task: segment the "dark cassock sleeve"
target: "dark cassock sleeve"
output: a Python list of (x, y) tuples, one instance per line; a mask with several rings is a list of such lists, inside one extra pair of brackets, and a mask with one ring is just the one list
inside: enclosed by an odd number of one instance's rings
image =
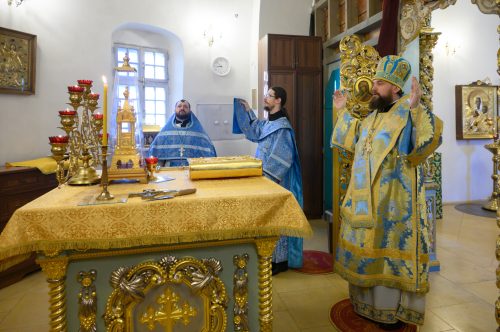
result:
[(276, 131), (266, 138), (266, 140), (270, 140), (269, 151), (265, 154), (267, 159), (263, 161), (263, 170), (265, 175), (278, 183), (280, 183), (292, 166), (294, 161), (295, 147), (290, 129), (284, 129), (284, 128)]

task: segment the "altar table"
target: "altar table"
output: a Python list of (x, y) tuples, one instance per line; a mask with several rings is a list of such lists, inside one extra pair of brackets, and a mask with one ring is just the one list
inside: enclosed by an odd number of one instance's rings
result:
[(171, 169), (158, 175), (175, 178), (167, 182), (144, 184), (133, 183), (110, 184), (109, 191), (116, 196), (149, 189), (179, 189), (196, 188), (196, 193), (159, 201), (145, 201), (138, 197), (130, 198), (124, 203), (89, 205), (80, 205), (89, 198), (97, 196), (103, 189), (99, 186), (65, 186), (51, 191), (17, 210), (0, 235), (0, 270), (4, 270), (33, 252), (38, 252), (38, 261), (47, 277), (49, 286), (51, 331), (91, 331), (95, 328), (100, 331), (272, 331), (272, 296), (271, 259), (278, 235), (309, 237), (313, 234), (309, 223), (291, 192), (263, 177), (190, 181), (187, 169)]

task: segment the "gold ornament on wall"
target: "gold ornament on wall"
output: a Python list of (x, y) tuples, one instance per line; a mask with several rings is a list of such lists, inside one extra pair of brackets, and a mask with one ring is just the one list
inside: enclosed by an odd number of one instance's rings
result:
[(350, 35), (343, 38), (340, 43), (340, 56), (341, 60), (340, 71), (340, 88), (348, 93), (348, 98), (346, 106), (350, 113), (359, 118), (365, 118), (371, 111), (368, 106), (371, 98), (372, 82), (372, 77), (374, 76), (380, 57), (377, 51), (373, 47), (363, 44), (358, 36), (354, 35)]

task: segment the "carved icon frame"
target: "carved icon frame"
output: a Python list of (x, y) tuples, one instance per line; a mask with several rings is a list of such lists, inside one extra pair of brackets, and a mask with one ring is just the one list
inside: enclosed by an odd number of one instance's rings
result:
[(497, 94), (498, 86), (486, 84), (480, 81), (467, 85), (459, 85), (455, 86), (456, 111), (456, 140), (482, 139), (492, 139), (498, 132), (498, 96)]
[(37, 36), (30, 34), (18, 31), (0, 27), (0, 93), (30, 95), (35, 94), (36, 60), (36, 46)]

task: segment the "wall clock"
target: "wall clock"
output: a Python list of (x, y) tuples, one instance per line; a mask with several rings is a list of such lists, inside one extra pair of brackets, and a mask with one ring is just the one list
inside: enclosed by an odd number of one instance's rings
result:
[(217, 57), (212, 61), (211, 68), (214, 73), (220, 76), (224, 76), (228, 74), (230, 71), (230, 64), (229, 60), (225, 57), (220, 56), (222, 57)]

